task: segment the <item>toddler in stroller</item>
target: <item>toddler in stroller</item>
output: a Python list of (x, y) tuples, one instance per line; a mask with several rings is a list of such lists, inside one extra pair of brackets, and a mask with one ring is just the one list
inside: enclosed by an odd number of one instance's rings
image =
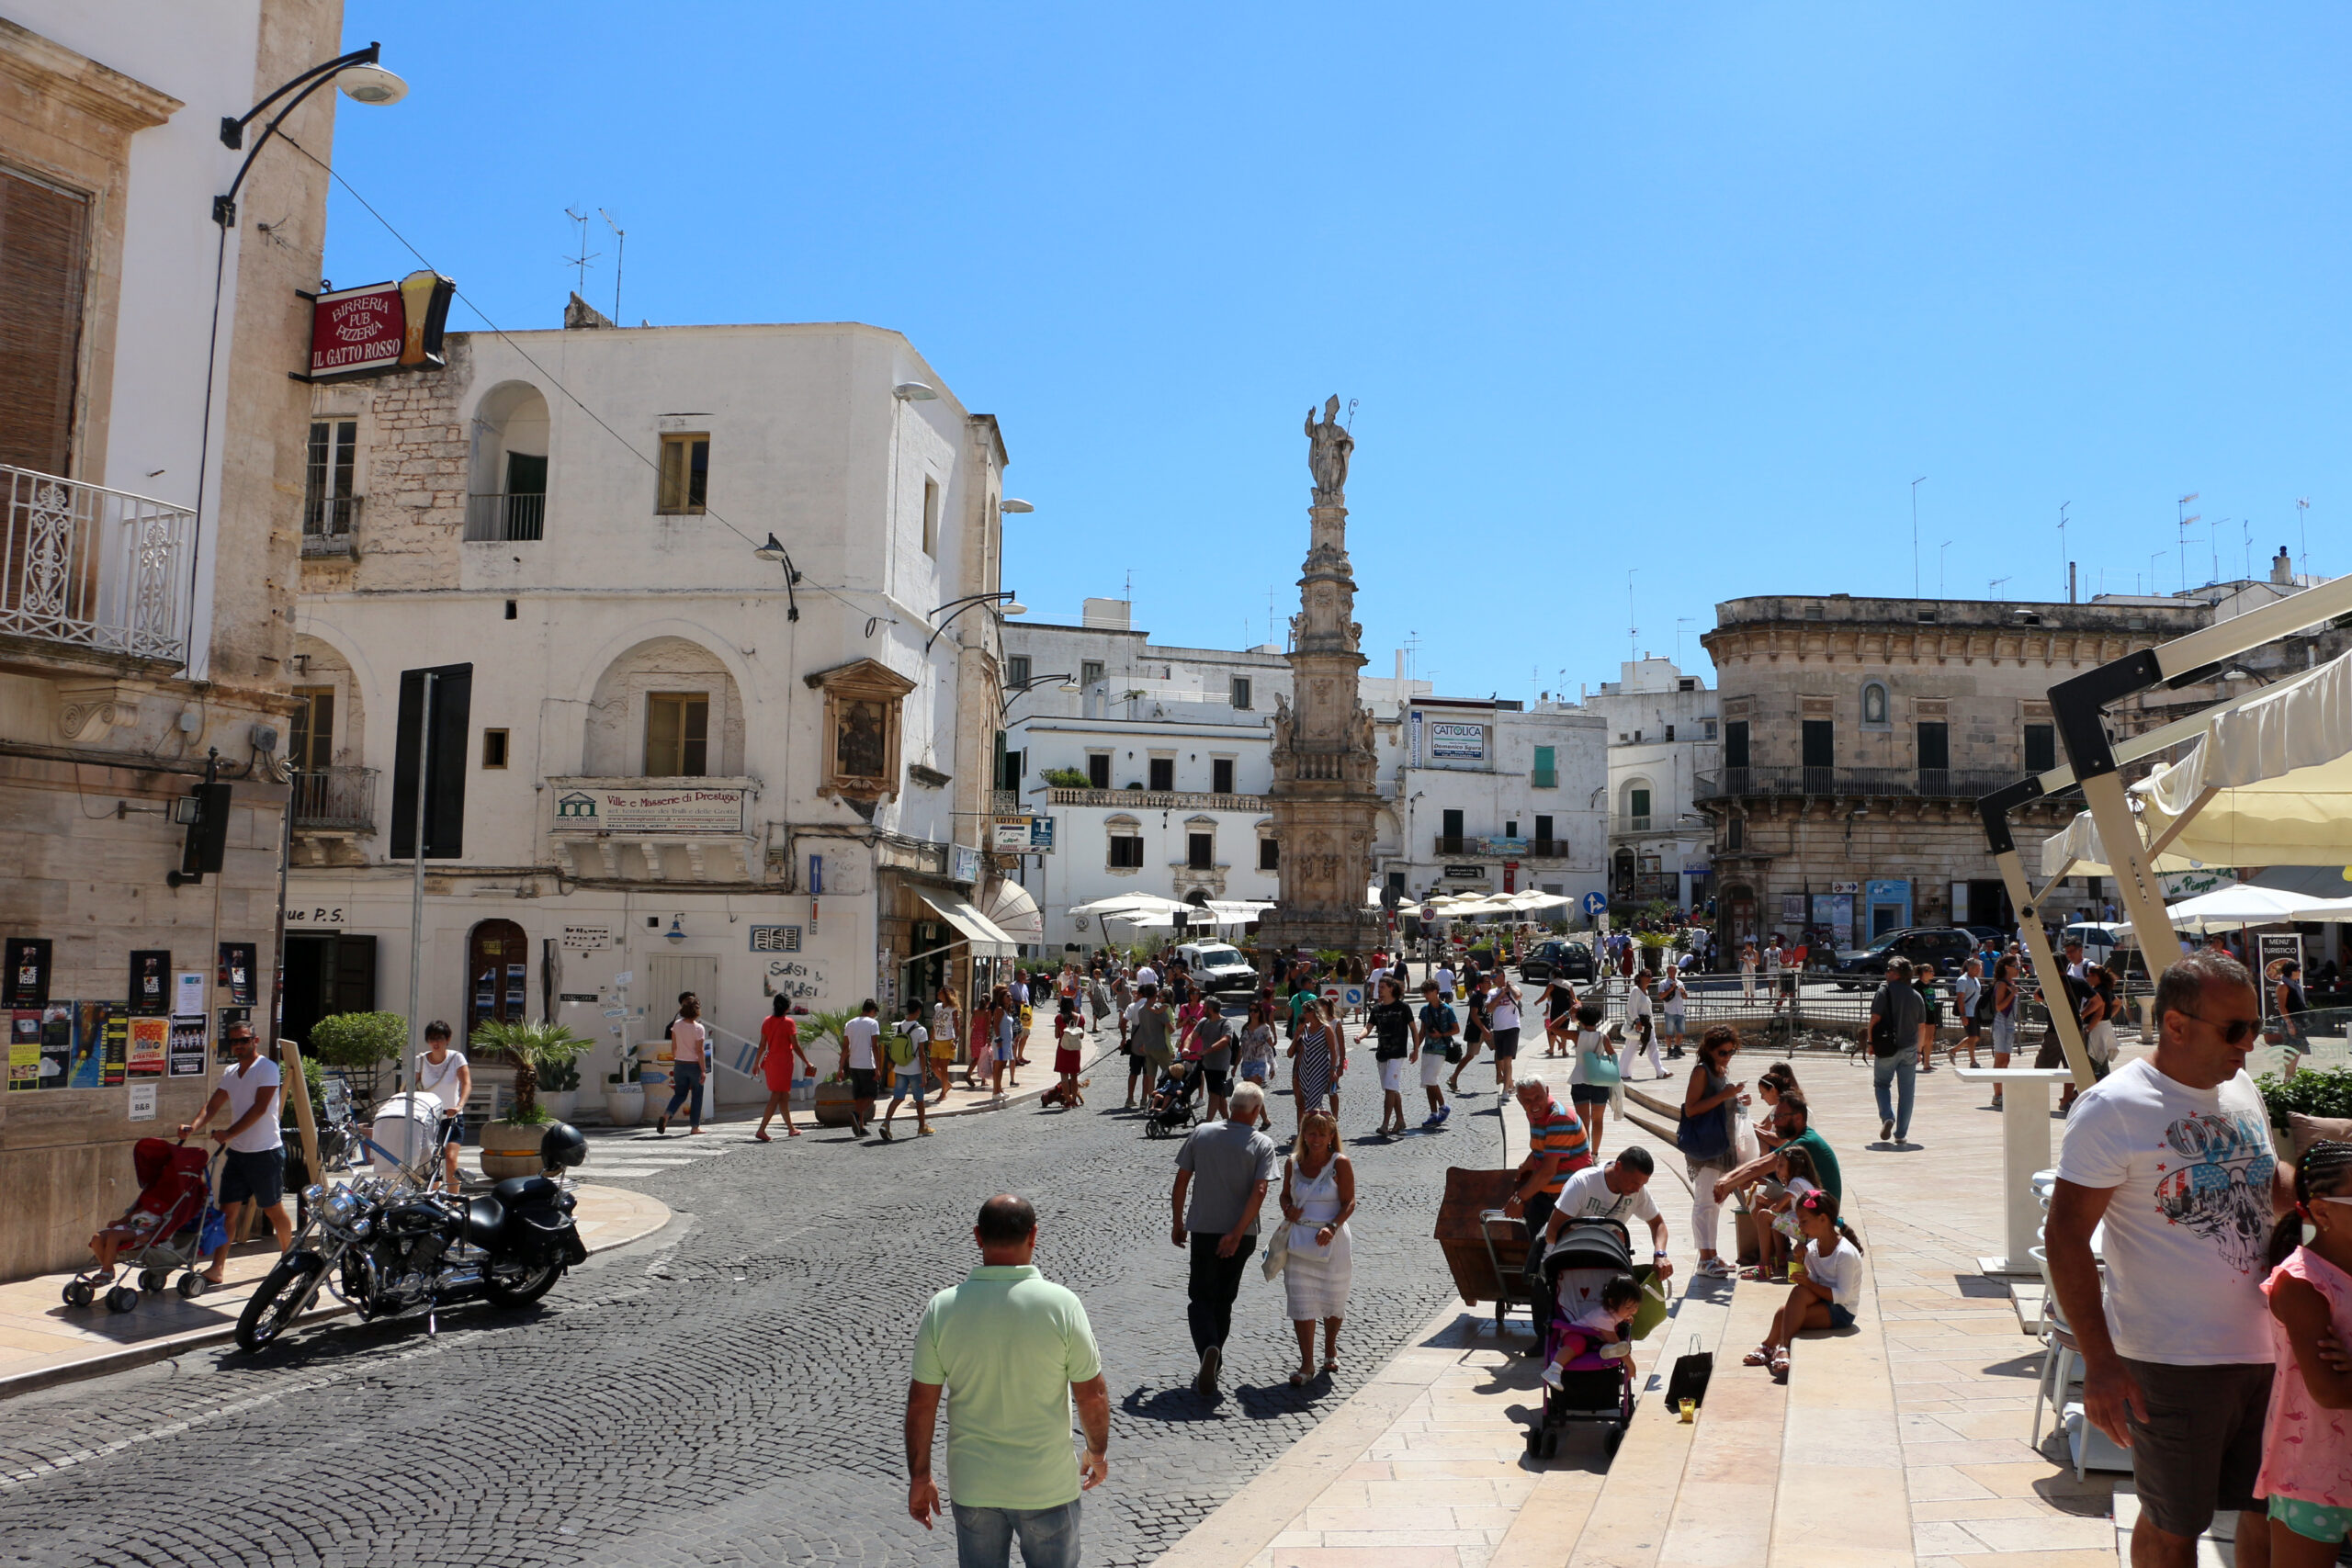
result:
[(1198, 1060), (1178, 1060), (1168, 1066), (1147, 1101), (1147, 1136), (1165, 1138), (1188, 1131), (1198, 1121), (1198, 1104), (1205, 1077)]
[(133, 1145), (134, 1173), (141, 1189), (130, 1207), (90, 1239), (95, 1263), (69, 1280), (62, 1294), (67, 1306), (88, 1307), (103, 1288), (108, 1311), (124, 1314), (137, 1307), (140, 1291), (115, 1282), (118, 1259), (138, 1269), (141, 1289), (161, 1292), (174, 1269), (183, 1271), (177, 1289), (187, 1299), (200, 1295), (209, 1283), (197, 1269), (207, 1254), (225, 1251), (228, 1235), (220, 1211), (212, 1204), (208, 1152), (159, 1138), (141, 1138)]
[(1562, 1429), (1573, 1423), (1590, 1423), (1607, 1427), (1606, 1450), (1612, 1456), (1634, 1411), (1635, 1383), (1630, 1325), (1643, 1303), (1643, 1286), (1631, 1267), (1630, 1248), (1623, 1225), (1607, 1219), (1572, 1220), (1544, 1258), (1543, 1271), (1555, 1306), (1544, 1339), (1546, 1391), (1541, 1414), (1525, 1438), (1529, 1454), (1541, 1458), (1555, 1454)]

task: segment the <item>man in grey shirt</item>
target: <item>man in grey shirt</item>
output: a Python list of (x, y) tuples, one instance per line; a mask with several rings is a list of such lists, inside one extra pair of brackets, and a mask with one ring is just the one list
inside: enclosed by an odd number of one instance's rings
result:
[[(1886, 981), (1872, 997), (1868, 1038), (1872, 1051), (1874, 1091), (1882, 1119), (1881, 1139), (1905, 1144), (1913, 1112), (1918, 1061), (1917, 1043), (1925, 1019), (1925, 1004), (1913, 981), (1913, 965), (1899, 957), (1889, 964)], [(1899, 1098), (1890, 1096), (1890, 1085), (1899, 1087)]]
[(1208, 1116), (1211, 1121), (1222, 1120), (1227, 1114), (1227, 1098), (1230, 1091), (1235, 1038), (1213, 998), (1206, 1002), (1206, 1010), (1193, 1025), (1191, 1039), (1199, 1055), (1208, 1094)]
[(1205, 1122), (1193, 1130), (1179, 1152), (1172, 1198), (1174, 1246), (1190, 1247), (1187, 1320), (1200, 1361), (1193, 1388), (1204, 1398), (1216, 1396), (1223, 1346), (1230, 1332), (1232, 1308), (1245, 1269), (1254, 1254), (1259, 1213), (1275, 1172), (1275, 1145), (1257, 1126), (1264, 1118), (1263, 1090), (1255, 1083), (1244, 1082), (1232, 1091), (1228, 1120)]

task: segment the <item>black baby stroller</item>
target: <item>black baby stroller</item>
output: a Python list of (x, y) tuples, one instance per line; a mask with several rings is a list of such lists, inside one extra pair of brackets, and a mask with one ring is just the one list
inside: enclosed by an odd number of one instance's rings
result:
[(1165, 1069), (1147, 1102), (1146, 1134), (1148, 1137), (1163, 1138), (1183, 1135), (1198, 1122), (1204, 1074), (1198, 1062), (1178, 1060)]
[[(1611, 1278), (1631, 1274), (1648, 1291), (1654, 1269), (1634, 1268), (1627, 1230), (1619, 1221), (1580, 1218), (1567, 1223), (1543, 1262), (1545, 1298), (1553, 1303), (1543, 1342), (1543, 1365), (1550, 1366), (1574, 1320), (1600, 1301), (1601, 1290)], [(1590, 1423), (1606, 1427), (1605, 1452), (1612, 1457), (1634, 1412), (1636, 1385), (1630, 1359), (1605, 1357), (1589, 1342), (1583, 1352), (1564, 1365), (1559, 1388), (1546, 1386), (1541, 1413), (1525, 1438), (1529, 1455), (1546, 1458), (1555, 1455), (1563, 1429), (1572, 1424)]]

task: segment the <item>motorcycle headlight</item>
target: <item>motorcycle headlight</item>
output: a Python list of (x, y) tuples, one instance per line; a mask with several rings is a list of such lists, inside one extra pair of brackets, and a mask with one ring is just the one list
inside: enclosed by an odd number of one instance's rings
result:
[(327, 1190), (323, 1185), (315, 1183), (309, 1186), (303, 1190), (301, 1197), (304, 1206), (315, 1211), (323, 1201), (326, 1196)]
[(346, 1188), (337, 1190), (325, 1197), (322, 1212), (327, 1223), (338, 1226), (346, 1226), (361, 1206), (361, 1200)]

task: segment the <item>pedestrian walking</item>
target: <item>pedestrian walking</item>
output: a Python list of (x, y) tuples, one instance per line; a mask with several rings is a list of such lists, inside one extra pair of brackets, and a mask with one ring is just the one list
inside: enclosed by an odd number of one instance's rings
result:
[(1076, 995), (1065, 994), (1057, 999), (1055, 1028), (1056, 1048), (1055, 1069), (1058, 1077), (1061, 1102), (1065, 1109), (1075, 1109), (1084, 1102), (1079, 1076), (1082, 1067), (1081, 1043), (1086, 1037)]
[(1026, 1052), (1033, 1024), (1035, 992), (1029, 975), (1016, 970), (1010, 997), (1016, 1010), (1011, 1081), (1017, 1088), (1017, 1067), (1028, 1065)]
[[(930, 1021), (930, 1050), (935, 1076), (939, 1084), (938, 1098), (932, 1103), (944, 1105), (948, 1094), (948, 1079), (958, 1047), (959, 998), (951, 982), (943, 981), (936, 993)], [(967, 1066), (967, 1089), (971, 1083)]]
[(1906, 1144), (1916, 1099), (1917, 1046), (1924, 1012), (1908, 960), (1898, 958), (1889, 964), (1886, 978), (1871, 998), (1866, 1034), (1872, 1058), (1873, 1090), (1881, 1118), (1880, 1138), (1899, 1147)]
[(996, 1101), (1002, 1101), (1008, 1085), (1017, 1088), (1021, 1007), (1011, 986), (999, 986), (993, 995), (993, 1096)]
[(797, 1025), (790, 1015), (790, 998), (780, 995), (774, 998), (772, 1015), (762, 1022), (760, 1040), (752, 1070), (763, 1073), (769, 1095), (761, 1122), (753, 1136), (754, 1142), (773, 1142), (766, 1129), (780, 1111), (784, 1117), (787, 1136), (800, 1136), (793, 1119), (790, 1101), (798, 1064), (814, 1075), (815, 1067), (799, 1043)]
[(1917, 1040), (1917, 1071), (1923, 1073), (1933, 1071), (1934, 1045), (1942, 1023), (1942, 1005), (1935, 984), (1936, 975), (1931, 964), (1921, 963), (1913, 964), (1913, 983), (1921, 1001), (1921, 1013)]
[[(2268, 1329), (2276, 1370), (2267, 1411), (2262, 1465), (2255, 1491), (2267, 1499), (2270, 1562), (2281, 1568), (2330, 1568), (2352, 1530), (2352, 1424), (2344, 1414), (2347, 1379), (2329, 1359), (2323, 1340), (2343, 1341), (2352, 1331), (2352, 1145), (2324, 1140), (2313, 1143), (2298, 1162), (2295, 1179), (2298, 1211), (2276, 1229), (2267, 1257)], [(2302, 1238), (2306, 1221), (2315, 1232), (2308, 1242)]]
[(1743, 942), (1739, 961), (1743, 1002), (1752, 1003), (1755, 998), (1759, 956), (1754, 942)]
[(1172, 1196), (1172, 1242), (1189, 1249), (1188, 1322), (1198, 1363), (1193, 1389), (1202, 1397), (1214, 1397), (1241, 1277), (1254, 1256), (1260, 1210), (1275, 1174), (1275, 1146), (1259, 1127), (1264, 1117), (1263, 1090), (1254, 1084), (1243, 1083), (1230, 1096), (1228, 1119), (1194, 1127), (1178, 1152)]
[(1498, 1097), (1508, 1097), (1512, 1091), (1513, 1066), (1518, 1050), (1521, 1025), (1520, 993), (1506, 975), (1498, 968), (1487, 991), (1487, 1019)]
[[(2273, 1039), (2284, 1053), (2283, 1077), (2292, 1078), (2311, 1047), (2302, 1015), (2310, 1009), (2301, 983), (2301, 964), (2290, 957), (2272, 964)], [(2110, 1037), (2113, 1032), (2111, 1021), (2108, 1026)]]
[[(931, 1460), (942, 1394), (947, 1393), (947, 1467), (959, 1568), (1009, 1568), (1014, 1540), (1028, 1568), (1079, 1568), (1081, 1494), (1106, 1480), (1110, 1402), (1098, 1348), (1083, 1305), (1073, 1292), (1044, 1279), (1033, 1262), (1037, 1229), (1035, 1210), (1026, 1200), (1002, 1193), (987, 1201), (973, 1233), (982, 1261), (962, 1282), (933, 1296), (919, 1325), (904, 1419), (910, 1516), (929, 1530), (942, 1507)], [(1085, 1446), (1082, 1458), (1074, 1457), (1069, 1435), (1073, 1404)]]
[(1984, 964), (1973, 955), (1964, 964), (1962, 973), (1954, 985), (1956, 1009), (1960, 1016), (1962, 1037), (1947, 1050), (1947, 1061), (1956, 1067), (1961, 1051), (1966, 1049), (1971, 1068), (1978, 1067), (1977, 1051), (1991, 1013), (1991, 990), (1984, 976)]
[[(280, 1255), (291, 1245), (292, 1224), (283, 1207), (285, 1149), (279, 1119), (281, 1074), (277, 1064), (259, 1055), (257, 1037), (249, 1023), (238, 1021), (228, 1025), (224, 1040), (233, 1058), (195, 1121), (179, 1127), (183, 1141), (225, 1113), (225, 1126), (211, 1134), (223, 1152), (223, 1172), (216, 1198), (224, 1214), (226, 1237), (238, 1235), (249, 1229), (254, 1213), (268, 1220)], [(204, 1279), (215, 1286), (225, 1282), (226, 1241), (212, 1256)]]
[(1295, 1153), (1283, 1162), (1280, 1202), (1288, 1225), (1287, 1252), (1283, 1267), (1287, 1308), (1300, 1348), (1300, 1368), (1290, 1375), (1291, 1386), (1300, 1387), (1317, 1373), (1314, 1354), (1317, 1325), (1323, 1326), (1324, 1357), (1319, 1370), (1327, 1375), (1337, 1370), (1337, 1341), (1344, 1315), (1351, 1271), (1351, 1235), (1348, 1225), (1357, 1202), (1352, 1164), (1340, 1150), (1337, 1120), (1318, 1110), (1304, 1118)]
[(1487, 1011), (1487, 987), (1486, 976), (1473, 967), (1466, 983), (1462, 1032), (1460, 1038), (1461, 1054), (1449, 1076), (1448, 1089), (1458, 1098), (1462, 1093), (1459, 1081), (1462, 1071), (1475, 1060), (1480, 1045), (1486, 1039), (1488, 1023)]
[(850, 1084), (855, 1135), (861, 1138), (868, 1136), (877, 1089), (880, 1026), (877, 1019), (878, 1004), (870, 997), (863, 1002), (859, 1015), (842, 1025), (842, 1068)]
[(927, 1124), (925, 1074), (929, 1055), (929, 1034), (922, 1021), (925, 1009), (919, 999), (909, 1002), (904, 1019), (883, 1048), (892, 1074), (891, 1095), (879, 1129), (883, 1142), (894, 1141), (890, 1123), (902, 1100), (911, 1097), (920, 1137), (933, 1135)]
[(1345, 1051), (1343, 1038), (1329, 1010), (1315, 999), (1303, 1012), (1288, 1053), (1294, 1062), (1292, 1074), (1295, 1111), (1301, 1122), (1308, 1111), (1327, 1107), (1336, 1113), (1338, 1106), (1339, 1074), (1343, 1068)]
[(1608, 1111), (1620, 1089), (1622, 1074), (1615, 1045), (1602, 1025), (1606, 1011), (1600, 1003), (1585, 1003), (1578, 1008), (1570, 1078), (1570, 1092), (1572, 1108), (1587, 1128), (1589, 1152), (1598, 1159)]
[(1259, 1084), (1261, 1088), (1269, 1080), (1279, 1047), (1279, 1036), (1273, 1020), (1273, 1002), (1262, 997), (1251, 1002), (1238, 1046), (1238, 1070), (1241, 1080)]
[(444, 1190), (453, 1194), (459, 1192), (458, 1149), (463, 1141), (465, 1105), (470, 1097), (471, 1075), (467, 1056), (449, 1048), (453, 1031), (446, 1021), (435, 1020), (425, 1026), (424, 1036), (427, 1050), (417, 1058), (414, 1084), (416, 1090), (433, 1094), (440, 1100)]
[(1407, 1130), (1403, 1097), (1404, 1077), (1415, 1041), (1417, 1026), (1411, 1008), (1404, 1000), (1400, 983), (1384, 975), (1379, 984), (1379, 995), (1358, 1038), (1362, 1040), (1378, 1034), (1375, 1056), (1383, 1094), (1383, 1109), (1378, 1132), (1381, 1135), (1401, 1134)]
[(669, 1028), (673, 1059), (673, 1094), (663, 1113), (657, 1119), (656, 1136), (666, 1136), (668, 1123), (684, 1104), (687, 1110), (692, 1135), (700, 1135), (701, 1095), (706, 1066), (708, 1030), (700, 1021), (699, 998), (690, 994), (682, 998), (678, 1016)]
[(1442, 1085), (1448, 1068), (1458, 1054), (1458, 1021), (1452, 1008), (1442, 999), (1442, 991), (1435, 979), (1427, 979), (1420, 987), (1423, 1002), (1418, 1016), (1418, 1027), (1409, 1060), (1418, 1066), (1419, 1080), (1429, 1106), (1429, 1113), (1421, 1125), (1425, 1131), (1442, 1125), (1451, 1115)]
[(1763, 954), (1763, 967), (1765, 982), (1771, 997), (1770, 1010), (1774, 1016), (1778, 1016), (1783, 1001), (1782, 976), (1784, 955), (1780, 938), (1777, 933), (1770, 938)]
[(1679, 967), (1670, 963), (1666, 968), (1657, 993), (1657, 998), (1663, 1016), (1663, 1032), (1668, 1059), (1678, 1059), (1684, 1055), (1687, 988), (1681, 981)]
[(1201, 1066), (1206, 1090), (1209, 1120), (1224, 1120), (1233, 1082), (1233, 1068), (1237, 1039), (1215, 998), (1204, 994), (1198, 1015), (1191, 1028), (1188, 1042)]
[(1136, 1073), (1146, 1074), (1146, 1104), (1159, 1084), (1161, 1075), (1174, 1060), (1175, 1048), (1173, 1010), (1161, 997), (1157, 983), (1142, 984), (1130, 1022), (1130, 1040), (1134, 1054), (1129, 1083), (1132, 1091)]
[(1671, 1075), (1660, 1058), (1652, 991), (1653, 980), (1647, 973), (1641, 973), (1633, 977), (1628, 1002), (1629, 1031), (1634, 1035), (1635, 1054), (1645, 1055), (1655, 1077), (1661, 1079)]
[(1545, 1019), (1546, 1056), (1573, 1055), (1575, 1052), (1576, 1017), (1578, 1000), (1574, 987), (1556, 968), (1548, 979), (1541, 995)]
[[(1993, 1066), (1996, 1069), (2007, 1067), (2015, 1048), (2018, 1006), (2021, 992), (2018, 980), (2020, 961), (2013, 955), (2004, 955), (1996, 962), (1992, 985), (1993, 995), (1992, 1043)], [(1993, 1089), (1992, 1108), (1997, 1110), (2003, 1106), (2003, 1088), (1997, 1081)]]
[(976, 987), (976, 1002), (971, 1014), (967, 1050), (967, 1088), (977, 1092), (992, 1080), (994, 1067), (997, 1010), (994, 990), (981, 985)]

